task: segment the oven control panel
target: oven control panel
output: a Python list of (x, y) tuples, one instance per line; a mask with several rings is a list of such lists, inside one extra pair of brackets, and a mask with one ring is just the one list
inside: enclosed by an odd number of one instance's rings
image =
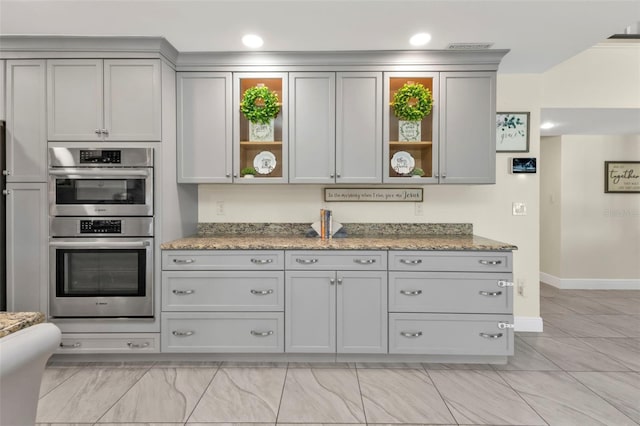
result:
[(80, 220), (80, 234), (99, 234), (103, 233), (116, 234), (122, 234), (122, 220)]
[(80, 164), (93, 164), (98, 163), (117, 164), (121, 163), (121, 150), (80, 150), (79, 156), (80, 158)]

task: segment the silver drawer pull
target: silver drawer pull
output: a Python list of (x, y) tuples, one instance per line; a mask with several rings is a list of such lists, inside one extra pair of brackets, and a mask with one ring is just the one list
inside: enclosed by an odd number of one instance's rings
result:
[(270, 289), (266, 290), (256, 290), (252, 289), (251, 291), (250, 289), (251, 294), (258, 295), (266, 295), (273, 294), (274, 290)]
[(403, 331), (399, 333), (401, 334), (401, 335), (408, 338), (416, 338), (422, 336), (422, 331), (412, 332), (407, 332)]
[(491, 292), (485, 291), (479, 291), (479, 294), (483, 296), (488, 296), (493, 297), (500, 296), (502, 293), (502, 291)]
[(501, 329), (513, 329), (515, 325), (507, 322), (498, 322), (498, 328)]
[(422, 263), (422, 260), (420, 259), (412, 260), (404, 259), (400, 259), (400, 263), (406, 264), (409, 265), (417, 265)]
[(175, 336), (181, 337), (185, 337), (190, 336), (194, 334), (194, 331), (181, 331), (175, 330), (171, 333)]
[(400, 293), (404, 295), (411, 296), (416, 296), (422, 294), (422, 290), (400, 290)]
[(59, 345), (60, 348), (66, 349), (70, 349), (82, 347), (80, 342), (78, 342), (71, 344), (66, 344), (62, 342)]
[(195, 263), (195, 260), (193, 259), (175, 259), (174, 257), (173, 261), (174, 263), (179, 264), (188, 264)]
[(194, 293), (196, 291), (192, 290), (172, 290), (173, 294), (178, 295), (190, 295)]
[(498, 265), (502, 264), (502, 261), (500, 260), (481, 260), (483, 259), (479, 260), (479, 263), (483, 265)]
[(503, 280), (499, 280), (497, 283), (497, 286), (502, 288), (505, 287), (513, 287), (513, 282)]
[(484, 333), (480, 332), (479, 335), (484, 338), (491, 339), (497, 339), (502, 337), (503, 335), (503, 333), (498, 333), (494, 334)]
[(254, 336), (263, 337), (269, 336), (274, 334), (274, 332), (272, 331), (259, 332), (254, 330), (251, 330), (250, 334)]
[(268, 264), (273, 263), (273, 259), (260, 259), (252, 258), (251, 261), (252, 263), (257, 264)]
[(375, 263), (377, 261), (374, 259), (354, 259), (354, 262), (358, 264), (367, 265)]
[(127, 346), (132, 349), (140, 349), (149, 347), (149, 343), (148, 342), (140, 343), (127, 342)]
[(302, 264), (314, 264), (318, 262), (318, 259), (306, 259), (296, 258), (296, 262)]

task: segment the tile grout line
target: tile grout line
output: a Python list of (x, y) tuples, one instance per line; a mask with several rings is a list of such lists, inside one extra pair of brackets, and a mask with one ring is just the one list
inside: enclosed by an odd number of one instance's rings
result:
[[(554, 362), (546, 356), (540, 352), (536, 350), (536, 348), (529, 344), (524, 340), (523, 339), (519, 339), (522, 343), (529, 347), (533, 351), (549, 362), (553, 365), (557, 367), (560, 371), (565, 371), (562, 367)], [(539, 370), (498, 370), (494, 368), (494, 371), (541, 371)], [(515, 345), (515, 340), (514, 343)], [(515, 352), (514, 355), (515, 357)]]
[[(547, 426), (551, 424), (530, 404), (528, 402), (509, 382), (506, 378), (503, 377), (500, 371), (495, 371), (503, 382), (511, 389), (512, 389), (515, 394), (537, 415), (544, 421)], [(558, 371), (542, 371), (544, 373), (560, 373), (569, 374), (562, 369)]]
[(103, 417), (131, 390), (149, 371), (155, 364), (155, 362), (154, 362), (149, 366), (148, 366), (145, 372), (124, 392), (120, 396), (113, 404), (102, 413), (94, 423), (94, 424), (98, 424)]
[(359, 377), (359, 373), (357, 363), (354, 366), (354, 368), (358, 385), (358, 389), (360, 394), (362, 405), (364, 419), (364, 423), (368, 425), (367, 416), (366, 410), (364, 402), (364, 397), (362, 391), (362, 389)]
[(285, 389), (288, 376), (289, 367), (289, 363), (287, 363), (284, 380), (283, 383), (282, 387), (281, 396), (279, 402), (275, 420), (274, 425), (277, 425), (278, 423), (279, 416), (283, 399)]
[[(65, 379), (49, 390), (49, 391), (42, 395), (38, 397), (38, 402), (39, 404), (40, 400), (53, 391), (70, 379), (82, 370), (85, 367), (79, 367), (78, 370)], [(55, 367), (53, 367), (49, 369), (53, 369)], [(46, 368), (45, 366), (45, 370), (46, 372)], [(41, 383), (42, 385), (42, 380)]]
[(221, 368), (222, 363), (218, 363), (217, 367), (211, 379), (207, 385), (204, 389), (198, 400), (194, 405), (191, 411), (184, 421), (182, 425), (187, 425), (191, 417), (204, 396), (209, 388), (210, 387)]
[(445, 405), (451, 416), (451, 417), (456, 424), (456, 425), (460, 425), (459, 421), (457, 419), (451, 410), (451, 409), (445, 398), (443, 396), (441, 392), (438, 388), (435, 382), (431, 376), (425, 364), (423, 362), (421, 365), (428, 378), (436, 391)]

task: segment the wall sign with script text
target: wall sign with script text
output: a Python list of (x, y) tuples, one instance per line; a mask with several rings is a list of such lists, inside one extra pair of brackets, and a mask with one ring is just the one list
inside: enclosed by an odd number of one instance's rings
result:
[(640, 193), (640, 161), (605, 161), (605, 193)]
[(423, 202), (423, 188), (324, 188), (324, 200), (328, 202)]

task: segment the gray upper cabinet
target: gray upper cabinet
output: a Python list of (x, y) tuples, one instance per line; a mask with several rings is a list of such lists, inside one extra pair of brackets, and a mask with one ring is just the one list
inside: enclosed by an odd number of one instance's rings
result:
[(56, 141), (161, 141), (161, 77), (159, 60), (150, 59), (97, 60), (91, 59), (48, 60), (47, 73), (48, 140)]
[(337, 72), (336, 128), (336, 183), (382, 183), (382, 72)]
[(46, 69), (44, 60), (10, 60), (6, 62), (7, 72), (6, 89), (7, 93), (6, 104), (7, 125), (6, 134), (6, 168), (3, 172), (6, 176), (8, 182), (46, 182), (47, 176), (46, 94)]
[(232, 84), (231, 73), (219, 72), (178, 72), (177, 77), (177, 149), (178, 171), (177, 182), (182, 183), (231, 183), (232, 159)]
[(335, 178), (335, 73), (331, 72), (319, 73), (308, 73), (289, 73), (289, 90), (290, 156), (290, 183), (333, 183)]
[(441, 96), (440, 113), (440, 183), (490, 184), (495, 183), (495, 123), (496, 101), (496, 74), (492, 72), (442, 72), (440, 76), (440, 92)]

